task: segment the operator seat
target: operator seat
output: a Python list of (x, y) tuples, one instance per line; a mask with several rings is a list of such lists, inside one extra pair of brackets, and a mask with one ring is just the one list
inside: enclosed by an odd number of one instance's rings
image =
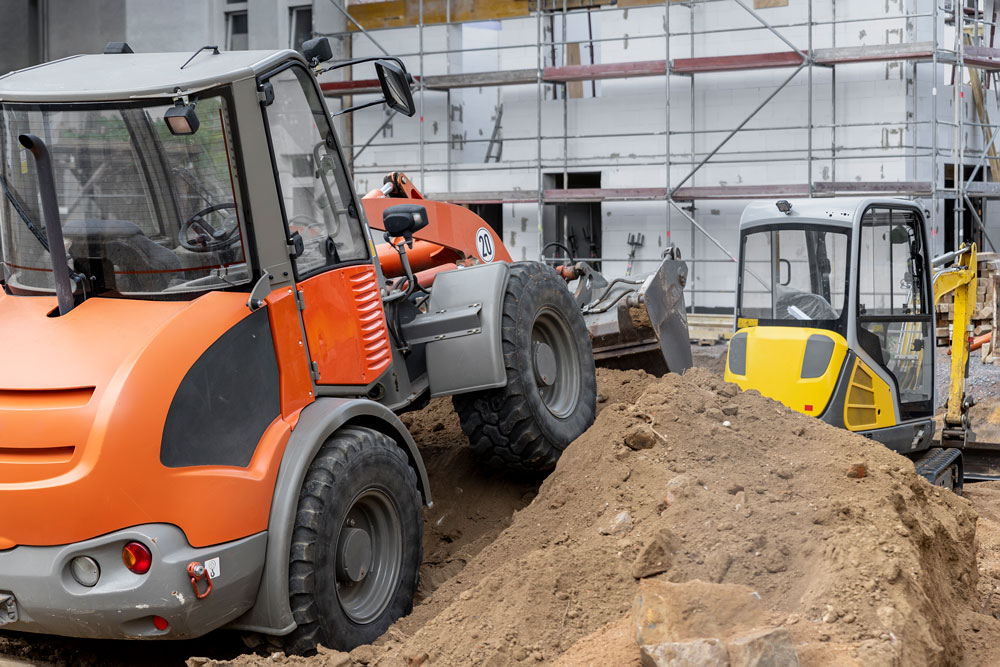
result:
[(183, 267), (179, 258), (170, 250), (149, 239), (135, 223), (123, 220), (80, 220), (66, 223), (63, 229), (64, 237), (71, 242), (70, 254), (75, 258), (86, 260), (92, 258), (106, 260), (115, 267), (114, 284), (119, 292), (158, 292), (167, 288)]

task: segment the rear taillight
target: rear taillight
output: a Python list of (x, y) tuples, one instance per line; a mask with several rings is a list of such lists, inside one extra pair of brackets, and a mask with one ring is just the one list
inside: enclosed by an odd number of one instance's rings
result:
[(146, 574), (149, 570), (151, 565), (152, 559), (151, 553), (147, 547), (141, 543), (137, 542), (129, 542), (123, 547), (122, 554), (122, 559), (127, 569), (136, 574)]

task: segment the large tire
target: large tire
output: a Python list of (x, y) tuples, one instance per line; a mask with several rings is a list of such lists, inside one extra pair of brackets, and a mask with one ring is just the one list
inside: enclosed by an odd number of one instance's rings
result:
[(321, 448), (307, 472), (300, 494), (292, 538), (289, 573), (290, 605), (297, 628), (282, 642), (288, 652), (301, 654), (313, 652), (318, 644), (344, 651), (371, 642), (384, 633), (394, 621), (411, 611), (422, 557), (423, 520), (416, 475), (400, 447), (384, 434), (361, 427), (345, 427), (336, 432)]
[(544, 472), (552, 469), (564, 449), (593, 423), (596, 411), (596, 381), (590, 338), (581, 313), (562, 279), (548, 266), (533, 262), (512, 264), (503, 302), (501, 325), (502, 348), (507, 380), (505, 387), (453, 396), (453, 403), (473, 450), (492, 465), (523, 471)]

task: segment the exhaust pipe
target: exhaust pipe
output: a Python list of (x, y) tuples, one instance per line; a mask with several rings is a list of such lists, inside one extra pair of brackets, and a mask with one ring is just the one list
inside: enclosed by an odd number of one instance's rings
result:
[(59, 314), (64, 316), (74, 308), (73, 284), (70, 274), (59, 214), (53, 172), (49, 152), (44, 142), (34, 134), (23, 134), (18, 137), (19, 143), (33, 155), (36, 165), (44, 224), (55, 285)]

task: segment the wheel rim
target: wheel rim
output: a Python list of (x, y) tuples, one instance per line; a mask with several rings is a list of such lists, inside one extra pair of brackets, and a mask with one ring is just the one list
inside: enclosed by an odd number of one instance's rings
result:
[(368, 489), (359, 494), (352, 503), (339, 532), (336, 548), (336, 586), (338, 600), (344, 612), (355, 624), (366, 624), (372, 622), (386, 609), (394, 594), (399, 580), (402, 556), (402, 531), (398, 511), (389, 496), (379, 489)]
[(529, 354), (535, 383), (538, 393), (548, 410), (556, 417), (565, 418), (573, 412), (578, 402), (580, 379), (580, 362), (577, 346), (568, 324), (563, 316), (557, 310), (547, 307), (537, 312), (532, 328)]

